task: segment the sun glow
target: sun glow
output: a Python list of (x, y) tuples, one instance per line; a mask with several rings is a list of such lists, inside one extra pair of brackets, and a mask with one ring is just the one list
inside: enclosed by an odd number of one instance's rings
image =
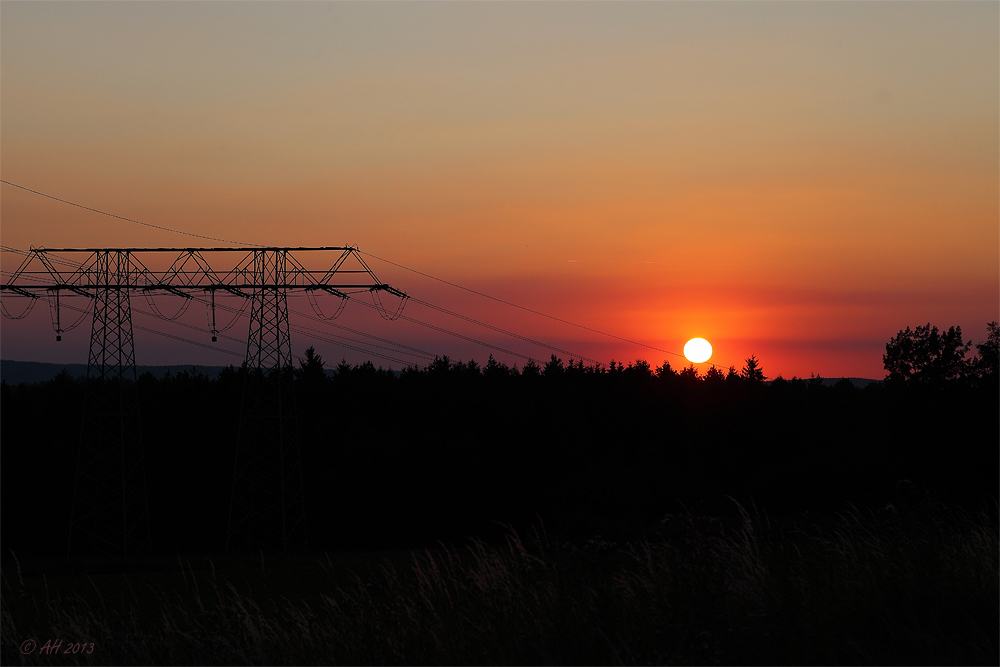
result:
[(686, 358), (693, 363), (701, 363), (706, 361), (712, 356), (712, 346), (706, 339), (700, 338), (693, 338), (686, 343), (683, 351)]

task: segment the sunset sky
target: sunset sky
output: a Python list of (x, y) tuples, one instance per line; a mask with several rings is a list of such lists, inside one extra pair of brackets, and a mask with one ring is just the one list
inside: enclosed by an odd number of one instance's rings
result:
[[(369, 257), (378, 278), (425, 301), (592, 358), (684, 365), (683, 358), (621, 341), (620, 337), (679, 354), (689, 337), (705, 337), (716, 347), (712, 362), (739, 367), (754, 353), (767, 375), (883, 378), (883, 346), (900, 329), (925, 323), (961, 326), (966, 338), (981, 341), (1000, 312), (1000, 4), (994, 2), (645, 2), (641, 3), (15, 2), (0, 2), (0, 178), (70, 201), (155, 225), (246, 243), (282, 246), (356, 245), (372, 255), (620, 338), (604, 336), (491, 301)], [(1, 243), (14, 248), (219, 245), (118, 220), (0, 184)], [(22, 321), (2, 320), (2, 358), (86, 364), (89, 323), (55, 342), (44, 303)], [(406, 322), (384, 323), (367, 309), (350, 305), (338, 323), (438, 354), (484, 362), (492, 350)], [(135, 354), (139, 364), (239, 364), (240, 358), (138, 331)], [(551, 351), (409, 304), (406, 315), (543, 361)], [(368, 356), (292, 333), (294, 354), (313, 344), (328, 362)], [(205, 335), (137, 315), (135, 323), (208, 343)], [(19, 257), (3, 252), (3, 270), (16, 269)], [(224, 341), (219, 346), (240, 354), (240, 344)], [(204, 308), (189, 321), (205, 327)]]

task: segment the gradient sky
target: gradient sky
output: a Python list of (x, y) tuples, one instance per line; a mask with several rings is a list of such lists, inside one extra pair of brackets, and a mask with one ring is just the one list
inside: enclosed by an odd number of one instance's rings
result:
[[(753, 353), (768, 374), (881, 377), (884, 345), (900, 328), (927, 323), (962, 326), (967, 339), (983, 340), (986, 322), (1000, 318), (1000, 6), (994, 2), (628, 3), (18, 2), (0, 2), (0, 178), (143, 222), (244, 242), (274, 245), (358, 245), (364, 251), (561, 318), (677, 353), (691, 336), (707, 337), (716, 347), (715, 362), (739, 366)], [(1, 242), (12, 247), (188, 246), (202, 242), (76, 209), (4, 185), (0, 187)], [(684, 364), (682, 359), (518, 311), (373, 260), (379, 278), (425, 300), (591, 357)], [(55, 343), (44, 307), (22, 320), (1, 322), (3, 358), (85, 363), (86, 325)], [(354, 307), (337, 322), (452, 357), (484, 361), (491, 350), (400, 322), (387, 324)], [(138, 333), (138, 363), (239, 363), (238, 358)], [(545, 360), (549, 351), (411, 306), (406, 314)], [(294, 353), (313, 343), (328, 361), (366, 358), (328, 343), (293, 337)], [(5, 271), (17, 260), (3, 252)]]

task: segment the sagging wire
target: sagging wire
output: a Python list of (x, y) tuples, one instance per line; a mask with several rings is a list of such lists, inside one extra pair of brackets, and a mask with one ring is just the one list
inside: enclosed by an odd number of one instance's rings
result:
[(63, 203), (100, 214), (147, 227), (188, 236), (238, 245), (245, 245), (263, 247), (258, 244), (246, 243), (242, 243), (220, 238), (197, 234), (173, 229), (158, 225), (151, 224), (113, 214), (50, 195), (4, 180), (0, 180), (1, 183), (14, 187)]
[[(375, 255), (371, 253), (362, 251), (355, 246), (351, 249), (369, 272), (372, 273), (360, 255), (366, 255), (392, 265), (431, 279), (509, 306), (516, 308), (572, 326), (625, 342), (679, 357), (683, 358), (682, 354), (612, 334), (579, 324), (496, 297), (423, 272)], [(113, 214), (69, 201), (4, 180), (0, 182), (47, 198), (104, 215), (144, 226), (194, 237), (219, 241), (236, 245), (244, 245), (260, 247), (265, 247), (258, 244), (239, 242), (191, 233), (151, 224)]]
[[(405, 294), (401, 294), (401, 301), (395, 312), (390, 313), (389, 309), (385, 307), (381, 300), (377, 290), (369, 290), (373, 296), (373, 304), (369, 304), (362, 301), (357, 302), (367, 307), (375, 309), (384, 320), (392, 321), (402, 319), (413, 323), (472, 343), (527, 360), (533, 360), (534, 358), (520, 353), (467, 336), (438, 326), (432, 325), (410, 317), (403, 316), (402, 314), (405, 304), (409, 297)], [(428, 358), (432, 357), (431, 353), (394, 342), (389, 340), (376, 337), (360, 332), (363, 335), (399, 347), (412, 350), (418, 354), (410, 352), (404, 352), (404, 354), (411, 354)], [(223, 329), (215, 329), (216, 335), (220, 331), (228, 330), (236, 323), (245, 311), (249, 304), (249, 300), (244, 302), (244, 308), (239, 311), (229, 308), (223, 308), (231, 312), (235, 312), (236, 314), (229, 324)], [(463, 316), (459, 316), (486, 327), (520, 338), (529, 342), (538, 342), (503, 330), (471, 319)], [(360, 352), (386, 358), (385, 356), (365, 349), (354, 348), (338, 341), (328, 341)], [(347, 329), (348, 328), (336, 325), (329, 321), (333, 317), (329, 318), (320, 315), (319, 320), (330, 326)], [(542, 344), (542, 346), (559, 351), (565, 354), (571, 354), (570, 352)], [(67, 265), (76, 266), (83, 266), (79, 264), (71, 262), (67, 260), (63, 260)], [(22, 251), (16, 251), (20, 254), (28, 255), (29, 253)], [(160, 317), (169, 321), (173, 321), (161, 314)], [(371, 273), (366, 264), (361, 260), (366, 269)], [(292, 311), (301, 316), (306, 316), (296, 311)], [(390, 359), (404, 364), (397, 359)], [(449, 314), (454, 314), (449, 311), (443, 311)], [(355, 333), (360, 333), (353, 330), (350, 330)], [(346, 305), (342, 302), (341, 306)], [(571, 355), (574, 356), (583, 356), (581, 355)], [(211, 329), (211, 320), (209, 323)], [(179, 314), (175, 317), (181, 316)]]
[[(409, 322), (443, 333), (456, 337), (469, 342), (530, 361), (535, 361), (535, 358), (530, 356), (521, 354), (462, 334), (418, 320), (411, 317), (400, 314), (396, 318)], [(377, 306), (360, 301), (356, 302), (366, 307), (378, 310)]]
[[(401, 352), (416, 357), (433, 358), (433, 354), (411, 347), (416, 353), (393, 349), (371, 343), (364, 343), (334, 334), (326, 334), (343, 340), (334, 340), (322, 337), (324, 334), (313, 329), (289, 323), (290, 330), (310, 338), (333, 344), (347, 349), (401, 364), (405, 366), (407, 362), (366, 348), (354, 346), (341, 341), (347, 340), (357, 344), (362, 344), (396, 353)], [(240, 317), (244, 317), (250, 300), (248, 298), (239, 311), (231, 306), (217, 305), (219, 309), (236, 313), (230, 326), (236, 322)], [(297, 311), (288, 311), (306, 318), (315, 321), (340, 328), (344, 328)], [(359, 332), (377, 340), (401, 347), (408, 347), (391, 341)], [(239, 340), (227, 336), (225, 337), (234, 340)], [(181, 323), (177, 323), (186, 326), (192, 326)], [(202, 301), (196, 297), (191, 297), (197, 300)]]
[(60, 294), (61, 290), (56, 289), (49, 293), (49, 300), (50, 315), (56, 335), (56, 342), (61, 341), (63, 333), (71, 331), (79, 326), (92, 311), (94, 307), (94, 303), (96, 299), (92, 296), (88, 296), (87, 307), (84, 309), (79, 309), (66, 306), (74, 310), (80, 310), (82, 314), (70, 325), (66, 328), (61, 327), (61, 307)]
[(5, 304), (3, 299), (0, 299), (0, 312), (6, 319), (13, 320), (19, 320), (25, 318), (33, 309), (36, 302), (38, 301), (39, 297), (32, 295), (29, 297), (22, 297), (28, 299), (28, 303), (24, 310), (19, 315), (14, 315), (9, 312)]
[(158, 330), (140, 326), (133, 324), (133, 328), (143, 331), (156, 334), (162, 336), (183, 342), (209, 349), (240, 357), (245, 357), (243, 353), (233, 351), (192, 340), (171, 334)]
[[(385, 359), (406, 365), (406, 361), (391, 357), (381, 353), (371, 351), (346, 344), (340, 341), (329, 339), (330, 334), (326, 334), (310, 328), (299, 325), (290, 325), (290, 329), (298, 333), (307, 337), (336, 345), (349, 349)], [(387, 349), (391, 352), (395, 353), (400, 351), (373, 345), (382, 349)], [(424, 358), (430, 360), (435, 355), (428, 355)], [(411, 353), (403, 353), (418, 356)]]
[(594, 364), (600, 363), (597, 360), (566, 350), (545, 343), (501, 328), (449, 310), (419, 299), (413, 299), (415, 302), (426, 307), (474, 324), (547, 349), (564, 354), (572, 358), (576, 358), (584, 360)]
[(389, 321), (396, 321), (401, 315), (405, 305), (409, 297), (404, 295), (400, 300), (400, 302), (394, 314), (390, 316), (388, 310), (383, 304), (379, 294), (380, 290), (376, 289), (369, 290), (372, 295), (377, 311), (384, 320)]
[[(240, 309), (215, 303), (215, 290), (211, 290), (211, 299), (198, 299), (190, 295), (184, 295), (185, 301), (175, 314), (169, 316), (162, 313), (155, 301), (150, 290), (143, 290), (148, 305), (153, 312), (149, 312), (133, 307), (134, 311), (142, 315), (167, 321), (199, 331), (207, 332), (203, 329), (180, 321), (194, 299), (205, 304), (207, 308), (206, 315), (213, 342), (224, 332), (235, 326), (246, 313), (251, 304), (252, 299), (244, 299)], [(61, 301), (57, 289), (56, 294), (50, 297), (50, 307), (58, 341), (61, 333), (74, 329), (92, 312), (94, 300), (90, 300), (86, 309), (76, 308)], [(353, 351), (383, 359), (405, 366), (410, 362), (372, 350), (347, 344), (340, 340), (324, 337), (321, 332), (296, 325), (289, 325), (292, 330), (306, 337), (334, 344)], [(434, 357), (431, 353), (357, 331), (348, 329), (353, 332), (399, 347), (406, 348), (413, 351), (398, 350), (370, 343), (368, 345), (381, 349), (429, 359)], [(342, 301), (333, 317), (324, 314), (318, 303), (313, 304), (319, 318), (311, 318), (339, 328), (348, 328), (333, 324), (327, 320), (336, 318), (343, 310), (349, 295), (337, 292)], [(136, 327), (141, 330), (148, 331), (186, 342), (236, 355), (241, 354), (143, 327)], [(20, 314), (12, 315), (0, 300), (0, 309), (8, 319), (21, 319), (30, 314), (38, 297), (32, 296), (27, 308)], [(67, 327), (61, 327), (61, 308), (68, 308), (82, 314), (74, 323)], [(235, 314), (224, 327), (219, 327), (215, 317), (215, 307)], [(79, 269), (82, 264), (52, 254), (49, 258), (52, 262)], [(34, 257), (35, 253), (6, 246), (0, 246), (4, 250), (26, 257), (21, 267)], [(34, 276), (19, 276), (41, 283), (49, 282)], [(229, 336), (221, 336), (226, 339), (245, 344), (242, 340)], [(334, 334), (329, 334), (335, 338), (345, 338)], [(4, 274), (11, 275), (10, 271), (3, 271)]]
[[(49, 300), (50, 315), (56, 334), (56, 340), (60, 342), (62, 333), (73, 329), (80, 325), (90, 309), (90, 303), (88, 308), (80, 318), (67, 328), (61, 328), (60, 296), (60, 290), (56, 289), (49, 293)], [(50, 282), (33, 275), (24, 275), (22, 272), (35, 256), (35, 253), (4, 245), (0, 245), (0, 249), (25, 257), (15, 272), (5, 271), (0, 272), (14, 279), (30, 280), (41, 283)], [(0, 298), (0, 311), (5, 318), (13, 320), (23, 319), (31, 312), (40, 297), (25, 293), (24, 296), (29, 297), (30, 301), (24, 311), (18, 315), (11, 314)], [(54, 262), (78, 269), (83, 265), (54, 255)]]
[(306, 293), (309, 303), (317, 317), (324, 321), (328, 321), (336, 319), (341, 315), (344, 310), (350, 296), (336, 290), (327, 290), (341, 299), (338, 307), (333, 315), (328, 316), (324, 315), (323, 311), (316, 298), (315, 294), (315, 290), (308, 290)]
[(148, 305), (159, 318), (168, 321), (175, 321), (185, 314), (192, 300), (189, 295), (182, 295), (184, 300), (182, 304), (174, 315), (169, 317), (165, 315), (160, 311), (155, 302), (152, 295), (152, 290), (144, 289), (142, 291)]
[[(332, 327), (348, 331), (352, 333), (395, 346), (402, 349), (393, 351), (400, 352), (407, 350), (411, 351), (402, 353), (409, 354), (413, 353), (412, 356), (423, 356), (428, 358), (432, 358), (437, 355), (430, 352), (380, 337), (339, 324), (313, 317), (303, 312), (289, 309), (289, 313)], [(358, 302), (365, 306), (372, 307), (363, 302)], [(352, 339), (344, 337), (348, 340)], [(362, 341), (354, 341), (360, 343)], [(364, 343), (371, 345), (371, 343)]]
[(217, 327), (216, 314), (217, 305), (215, 299), (215, 289), (210, 290), (210, 300), (204, 300), (191, 297), (190, 298), (200, 301), (206, 305), (206, 315), (210, 332), (214, 343), (218, 335), (222, 332), (227, 331), (235, 325), (239, 318), (243, 316), (252, 301), (249, 299), (243, 299), (243, 305), (238, 309), (220, 305), (218, 307), (224, 310), (235, 312), (234, 316), (226, 326), (221, 329)]
[(341, 347), (396, 363), (404, 367), (410, 365), (406, 361), (383, 354), (369, 351), (349, 345), (343, 343), (338, 341), (332, 340), (313, 330), (296, 325), (290, 325), (290, 329), (294, 332), (308, 338), (340, 346)]
[[(23, 290), (16, 290), (22, 296), (29, 299), (28, 305), (20, 314), (15, 316), (10, 313), (4, 304), (2, 299), (0, 299), (0, 310), (5, 318), (12, 320), (17, 320), (25, 318), (33, 310), (35, 303), (39, 297)], [(31, 255), (14, 249), (9, 249), (15, 252), (25, 255), (25, 259), (22, 260), (16, 271), (12, 273), (7, 271), (2, 272), (12, 276), (12, 278), (17, 278), (31, 261)], [(8, 249), (4, 245), (3, 249)]]
[(449, 330), (441, 327), (420, 321), (410, 317), (400, 315), (401, 319), (415, 324), (471, 342), (491, 349), (518, 357), (528, 361), (534, 361), (534, 358), (514, 351), (461, 334)]
[(375, 255), (369, 252), (358, 250), (357, 252), (405, 270), (491, 300), (543, 317), (621, 341), (679, 357), (684, 358), (683, 354), (678, 353), (595, 329), (591, 327), (573, 322), (499, 298), (471, 288), (446, 280)]
[[(295, 325), (290, 325), (290, 329), (296, 333), (309, 338), (339, 345), (348, 349), (366, 354), (399, 364), (404, 367), (408, 365), (406, 361), (386, 355), (375, 353), (331, 340), (313, 330)], [(155, 334), (208, 349), (225, 353), (232, 356), (243, 357), (244, 353), (238, 352), (196, 341), (177, 335), (139, 325), (133, 323), (133, 329)], [(174, 323), (203, 333), (207, 333), (206, 329), (182, 322), (174, 322)], [(156, 314), (133, 307), (133, 312), (152, 318), (158, 318)], [(238, 344), (246, 342), (231, 336), (221, 336)], [(301, 355), (291, 355), (300, 363), (306, 361)], [(68, 308), (82, 312), (82, 309), (66, 306)]]
[[(152, 333), (209, 349), (236, 356), (244, 356), (243, 353), (233, 351), (192, 340), (179, 336), (154, 329), (147, 328), (133, 323), (132, 325), (134, 329)], [(153, 318), (159, 317), (152, 313), (136, 308), (132, 308), (131, 310), (140, 314)], [(201, 331), (205, 332), (197, 327), (181, 322), (174, 322), (177, 324)], [(85, 310), (64, 304), (64, 307), (81, 312)], [(226, 337), (236, 342), (243, 342), (238, 339), (230, 337)]]

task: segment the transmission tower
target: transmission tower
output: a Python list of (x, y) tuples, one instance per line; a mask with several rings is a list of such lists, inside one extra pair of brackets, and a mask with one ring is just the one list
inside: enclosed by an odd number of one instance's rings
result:
[[(218, 290), (250, 300), (251, 310), (245, 362), (245, 377), (227, 536), (227, 552), (266, 550), (286, 554), (306, 547), (305, 508), (297, 435), (287, 300), (288, 291), (304, 291), (319, 318), (335, 319), (353, 293), (369, 292), (381, 317), (391, 320), (400, 316), (408, 295), (379, 281), (354, 246), (294, 248), (193, 248), (31, 249), (8, 283), (0, 284), (0, 290), (29, 299), (28, 309), (14, 318), (2, 303), (3, 316), (19, 320), (42, 295), (49, 298), (57, 340), (61, 340), (60, 293), (89, 296), (94, 307), (85, 407), (71, 517), (69, 557), (87, 554), (129, 558), (151, 552), (151, 539), (142, 459), (130, 293), (141, 292), (156, 315), (172, 321), (185, 311), (196, 294), (205, 294), (213, 342), (216, 338), (215, 295)], [(292, 255), (292, 251), (340, 252), (330, 269), (309, 271)], [(174, 317), (165, 317), (153, 302), (153, 295), (166, 293), (183, 298), (185, 303)], [(204, 255), (243, 253), (243, 258), (230, 270), (215, 271)], [(329, 318), (321, 310), (315, 296), (318, 290), (341, 298), (341, 307)], [(162, 253), (175, 253), (176, 257), (165, 271), (151, 271), (141, 259)], [(394, 314), (381, 304), (381, 291), (401, 298)], [(84, 263), (67, 262), (59, 253), (88, 253)], [(358, 268), (349, 269), (344, 265), (353, 258)], [(68, 271), (60, 271), (56, 264), (72, 266)], [(333, 282), (340, 275), (349, 280)]]
[(292, 361), (286, 291), (278, 286), (287, 284), (288, 250), (278, 249), (253, 250), (252, 271), (254, 285), (262, 286), (253, 288), (245, 365), (245, 375), (226, 549), (228, 553), (265, 549), (286, 554), (303, 550), (306, 544), (305, 507), (295, 408)]
[(151, 544), (136, 381), (136, 369), (130, 304), (128, 275), (132, 267), (128, 250), (104, 250), (95, 252), (88, 276), (93, 279), (93, 317), (81, 433), (70, 525), (68, 557), (92, 556), (130, 559), (151, 553)]

